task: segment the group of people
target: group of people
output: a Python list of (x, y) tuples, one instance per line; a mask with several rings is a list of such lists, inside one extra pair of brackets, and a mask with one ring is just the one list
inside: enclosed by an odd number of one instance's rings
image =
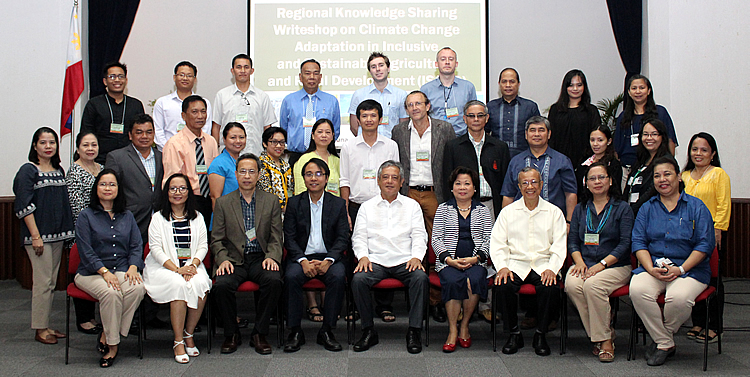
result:
[[(210, 290), (224, 331), (221, 353), (233, 353), (242, 342), (235, 293), (248, 280), (259, 285), (251, 344), (260, 355), (273, 352), (266, 338), (281, 297), (285, 298), (288, 335), (283, 351), (294, 352), (306, 343), (301, 323), (305, 307), (303, 285), (315, 277), (326, 286), (319, 309), (315, 292), (307, 292), (307, 315), (322, 324), (315, 341), (331, 352), (343, 349), (333, 334), (349, 281), (356, 309), (345, 313), (347, 320), (361, 319), (362, 333), (352, 350), (363, 352), (380, 342), (373, 318), (393, 322), (392, 292), (374, 289), (385, 277), (400, 280), (409, 293), (409, 325), (405, 342), (410, 353), (420, 353), (422, 321), (427, 314), (450, 325), (443, 352), (472, 346), (469, 323), (475, 309), (489, 322), (497, 319), (489, 308), (488, 277), (494, 282), (504, 329), (509, 335), (502, 352), (510, 355), (525, 346), (518, 317), (518, 292), (523, 284), (535, 285), (536, 300), (520, 302), (534, 328), (533, 347), (539, 356), (551, 354), (546, 335), (557, 318), (561, 283), (579, 311), (595, 356), (605, 363), (615, 359), (608, 295), (629, 282), (633, 303), (654, 341), (647, 351), (648, 365), (662, 365), (674, 352), (674, 334), (691, 313), (693, 301), (712, 279), (708, 260), (728, 226), (731, 195), (728, 175), (721, 169), (715, 140), (707, 133), (696, 134), (690, 141), (687, 165), (682, 173), (673, 155), (677, 141), (669, 113), (655, 103), (649, 79), (636, 74), (628, 82), (625, 104), (613, 134), (592, 104), (584, 73), (573, 69), (564, 77), (559, 98), (545, 119), (534, 102), (519, 96), (520, 76), (513, 67), (500, 72), (501, 97), (487, 104), (477, 100), (473, 84), (456, 76), (457, 53), (446, 46), (436, 54), (437, 79), (410, 93), (389, 84), (390, 61), (381, 53), (371, 53), (367, 64), (374, 83), (353, 94), (349, 122), (355, 137), (335, 149), (341, 121), (337, 98), (320, 90), (320, 64), (311, 58), (300, 65), (301, 90), (284, 98), (278, 120), (266, 94), (251, 85), (252, 59), (243, 53), (233, 58), (231, 71), (236, 83), (219, 91), (213, 104), (192, 92), (198, 68), (182, 61), (174, 69), (175, 92), (156, 101), (152, 118), (137, 99), (124, 95), (128, 70), (121, 62), (106, 65), (102, 77), (108, 93), (88, 101), (76, 141), (77, 155), (66, 176), (60, 164), (57, 133), (43, 126), (34, 134), (28, 160), (14, 179), (15, 213), (22, 220), (21, 235), (33, 267), (32, 327), (37, 341), (50, 345), (66, 335), (48, 327), (51, 300), (64, 242), (75, 242), (81, 261), (74, 282), (99, 301), (102, 325), (96, 324), (93, 304), (75, 301), (78, 329), (98, 335), (101, 367), (111, 366), (143, 296), (158, 304), (169, 303), (175, 360), (182, 364), (201, 354), (192, 338)], [(715, 340), (722, 308), (711, 306), (707, 330), (705, 315), (694, 309), (691, 338)], [(429, 245), (436, 256), (434, 265), (425, 264)], [(667, 296), (663, 309), (655, 301), (660, 292)], [(439, 288), (427, 276), (434, 270), (439, 278)], [(566, 259), (573, 261), (565, 274)]]

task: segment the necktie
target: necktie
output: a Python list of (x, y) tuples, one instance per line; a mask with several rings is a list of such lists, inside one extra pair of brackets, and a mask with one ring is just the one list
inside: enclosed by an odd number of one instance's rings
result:
[[(308, 94), (308, 103), (306, 108), (305, 119), (315, 119), (313, 106), (313, 102), (312, 95)], [(306, 150), (309, 147), (312, 133), (312, 126), (307, 127), (303, 126), (304, 130), (304, 145)]]
[[(202, 174), (198, 174), (200, 187), (200, 192), (201, 196), (205, 197), (209, 197), (209, 186), (208, 177), (205, 172)], [(195, 138), (196, 146), (196, 165), (206, 165), (203, 150), (200, 138)]]

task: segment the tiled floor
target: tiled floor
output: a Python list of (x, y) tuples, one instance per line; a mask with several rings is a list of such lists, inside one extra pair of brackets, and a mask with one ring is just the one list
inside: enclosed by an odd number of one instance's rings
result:
[[(684, 337), (684, 328), (677, 337), (678, 352), (665, 366), (656, 368), (646, 366), (640, 345), (637, 360), (626, 361), (627, 332), (630, 316), (630, 306), (621, 304), (615, 363), (603, 364), (590, 354), (590, 347), (575, 311), (571, 308), (569, 317), (570, 329), (568, 352), (559, 356), (559, 330), (548, 335), (554, 354), (545, 358), (536, 356), (530, 346), (531, 332), (526, 334), (527, 346), (512, 356), (492, 352), (490, 326), (480, 321), (472, 322), (471, 329), (474, 342), (470, 349), (459, 349), (453, 354), (442, 354), (441, 346), (447, 333), (447, 325), (431, 322), (431, 343), (421, 354), (411, 355), (405, 351), (406, 313), (402, 295), (396, 294), (396, 323), (375, 323), (380, 335), (380, 344), (363, 353), (354, 353), (350, 347), (339, 353), (328, 352), (314, 342), (318, 326), (304, 319), (303, 324), (308, 342), (298, 353), (286, 354), (275, 348), (271, 356), (259, 356), (245, 342), (235, 354), (222, 355), (217, 351), (223, 337), (214, 338), (214, 349), (210, 355), (205, 352), (205, 331), (195, 336), (203, 354), (184, 366), (173, 362), (171, 346), (172, 335), (170, 330), (149, 330), (143, 361), (137, 358), (137, 338), (131, 336), (124, 340), (115, 365), (106, 372), (97, 366), (98, 354), (94, 349), (95, 337), (71, 331), (70, 365), (64, 365), (64, 341), (57, 345), (43, 345), (33, 340), (33, 332), (28, 327), (30, 316), (30, 292), (22, 289), (15, 281), (1, 281), (0, 286), (0, 375), (55, 376), (107, 375), (168, 376), (404, 376), (495, 376), (502, 375), (525, 376), (627, 376), (750, 375), (750, 359), (747, 355), (750, 339), (745, 331), (750, 327), (750, 311), (744, 306), (727, 305), (725, 317), (727, 331), (723, 339), (723, 353), (718, 356), (715, 345), (710, 346), (708, 373), (701, 372), (702, 347)], [(750, 292), (750, 280), (731, 280), (727, 281), (728, 302), (750, 304), (750, 296), (731, 294), (735, 292)], [(65, 294), (59, 291), (55, 297), (52, 326), (61, 331), (65, 326)], [(345, 323), (341, 320), (335, 334), (341, 343), (346, 343)], [(163, 319), (169, 318), (166, 306), (159, 315)], [(251, 300), (245, 297), (240, 303), (251, 305)], [(250, 315), (246, 308), (240, 315)], [(275, 344), (275, 335), (268, 339)], [(501, 335), (500, 344), (506, 340)]]

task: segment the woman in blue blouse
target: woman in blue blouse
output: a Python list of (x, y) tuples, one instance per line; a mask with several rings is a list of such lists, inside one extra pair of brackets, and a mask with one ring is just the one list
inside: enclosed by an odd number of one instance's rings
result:
[(604, 161), (597, 161), (590, 166), (586, 175), (584, 197), (574, 210), (568, 235), (568, 250), (575, 264), (569, 268), (564, 289), (579, 312), (586, 332), (594, 346), (594, 353), (601, 362), (614, 362), (614, 331), (610, 326), (611, 309), (608, 296), (615, 290), (627, 284), (631, 275), (630, 256), (630, 241), (633, 224), (633, 214), (630, 206), (619, 198), (618, 186), (613, 179), (616, 172)]
[(74, 280), (78, 287), (99, 301), (103, 332), (99, 340), (98, 349), (103, 355), (99, 362), (100, 367), (108, 367), (114, 364), (121, 336), (127, 337), (134, 313), (146, 292), (139, 271), (144, 268), (142, 238), (136, 222), (131, 212), (125, 209), (124, 195), (118, 195), (118, 178), (112, 169), (103, 169), (97, 177), (94, 183), (89, 207), (80, 213), (76, 224), (77, 242), (81, 260)]
[[(458, 167), (450, 175), (453, 197), (437, 208), (433, 226), (432, 245), (437, 258), (435, 269), (440, 277), (442, 296), (447, 311), (449, 326), (449, 334), (442, 350), (447, 353), (455, 351), (457, 342), (463, 349), (472, 346), (468, 325), (473, 312), (480, 298), (487, 299), (487, 272), (486, 263), (489, 257), (489, 246), (494, 218), (489, 209), (473, 198), (479, 183), (478, 173), (466, 167)], [(463, 317), (459, 329), (457, 321), (463, 307)]]
[(28, 158), (29, 162), (21, 166), (13, 181), (13, 189), (15, 197), (14, 212), (21, 221), (20, 230), (21, 239), (31, 261), (33, 278), (32, 293), (32, 319), (31, 327), (36, 330), (35, 340), (45, 344), (56, 344), (58, 338), (65, 338), (65, 334), (49, 328), (49, 318), (60, 264), (64, 241), (74, 239), (73, 222), (64, 172), (60, 165), (57, 134), (51, 128), (41, 127), (34, 133)]
[[(694, 299), (706, 288), (711, 276), (709, 260), (715, 246), (713, 220), (707, 207), (701, 200), (683, 192), (678, 163), (669, 155), (654, 160), (653, 179), (658, 195), (652, 198), (641, 207), (636, 219), (632, 236), (632, 250), (642, 265), (634, 271), (630, 286), (630, 297), (637, 312), (653, 340), (646, 352), (649, 366), (662, 365), (666, 359), (675, 353), (674, 335), (691, 314)], [(665, 296), (665, 303), (662, 310), (656, 300), (662, 292)]]

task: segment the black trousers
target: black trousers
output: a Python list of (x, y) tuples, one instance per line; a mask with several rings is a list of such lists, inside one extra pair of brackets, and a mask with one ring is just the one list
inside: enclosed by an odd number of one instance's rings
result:
[[(378, 290), (373, 293), (375, 304), (375, 313), (380, 313), (384, 311), (393, 311), (392, 303), (393, 303), (395, 292), (392, 290)], [(350, 201), (349, 204), (348, 210), (352, 223), (352, 231), (355, 224), (358, 212), (361, 205)], [(352, 266), (347, 275), (351, 282), (354, 267), (357, 263), (353, 261), (353, 253), (351, 253), (352, 257)]]
[[(212, 203), (210, 198), (203, 197), (197, 194), (195, 197), (198, 212), (200, 212), (204, 218), (206, 229), (210, 229), (210, 224), (212, 216), (213, 208)], [(210, 242), (210, 236), (209, 238), (209, 244)]]
[(245, 255), (243, 265), (234, 265), (234, 272), (217, 276), (211, 292), (224, 326), (224, 335), (228, 337), (240, 332), (236, 322), (237, 310), (236, 292), (239, 285), (248, 280), (254, 282), (259, 285), (259, 298), (256, 308), (255, 326), (253, 332), (265, 335), (269, 333), (270, 319), (277, 307), (279, 297), (282, 293), (282, 279), (280, 271), (271, 271), (263, 269), (262, 262), (265, 258), (265, 253), (249, 253)]
[(371, 287), (386, 278), (395, 278), (402, 282), (408, 289), (410, 302), (409, 323), (409, 327), (417, 328), (421, 328), (425, 310), (425, 296), (428, 292), (429, 280), (427, 274), (423, 271), (418, 269), (410, 272), (406, 269), (406, 262), (393, 267), (385, 267), (372, 262), (373, 271), (363, 272), (359, 272), (355, 274), (351, 284), (352, 291), (356, 305), (360, 309), (361, 323), (363, 329), (374, 326), (373, 318), (374, 314), (372, 304), (370, 297)]
[[(329, 328), (334, 328), (343, 303), (346, 284), (346, 267), (344, 262), (340, 261), (331, 265), (325, 275), (315, 277), (325, 282), (326, 290), (325, 300), (323, 308), (323, 324)], [(287, 310), (288, 326), (292, 328), (300, 326), (304, 308), (304, 293), (302, 286), (312, 278), (305, 276), (301, 265), (295, 261), (289, 261), (285, 270), (284, 278), (287, 297)]]
[(513, 280), (508, 280), (498, 286), (499, 304), (502, 313), (503, 323), (503, 327), (505, 331), (517, 331), (518, 327), (518, 299), (517, 294), (523, 284), (530, 284), (534, 285), (536, 289), (537, 307), (537, 331), (546, 333), (552, 316), (551, 310), (554, 304), (558, 301), (560, 292), (557, 283), (547, 287), (542, 283), (541, 278), (536, 272), (532, 270), (525, 279), (521, 279), (516, 273), (513, 273)]

